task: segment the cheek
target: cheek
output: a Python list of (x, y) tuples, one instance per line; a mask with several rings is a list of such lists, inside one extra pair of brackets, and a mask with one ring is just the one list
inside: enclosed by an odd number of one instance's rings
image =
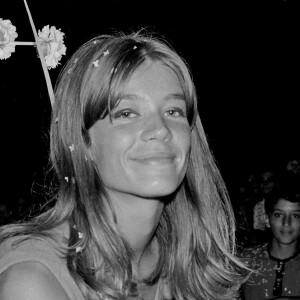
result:
[(280, 227), (282, 223), (283, 222), (279, 219), (272, 219), (270, 222), (270, 226), (271, 226), (273, 230), (278, 230)]
[(101, 141), (99, 141), (97, 146), (98, 150), (98, 156), (101, 160), (103, 164), (110, 164), (115, 165), (119, 163), (123, 159), (127, 152), (131, 147), (133, 143), (133, 139), (132, 135), (121, 131), (119, 132), (109, 132), (104, 136), (102, 136)]
[(189, 152), (191, 145), (191, 130), (189, 126), (188, 125), (184, 127), (183, 127), (176, 131), (175, 137), (176, 135), (176, 140), (175, 140), (177, 144), (183, 152), (187, 154)]
[(292, 225), (296, 228), (300, 228), (300, 219), (294, 219), (292, 224), (294, 224)]

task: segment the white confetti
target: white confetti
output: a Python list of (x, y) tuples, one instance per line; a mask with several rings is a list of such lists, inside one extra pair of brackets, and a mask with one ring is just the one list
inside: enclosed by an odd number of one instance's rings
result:
[(82, 247), (81, 246), (77, 246), (79, 247), (76, 247), (76, 253), (81, 252), (82, 251)]
[(97, 67), (99, 66), (98, 62), (99, 64), (99, 60), (97, 60), (93, 62), (93, 64), (96, 68)]

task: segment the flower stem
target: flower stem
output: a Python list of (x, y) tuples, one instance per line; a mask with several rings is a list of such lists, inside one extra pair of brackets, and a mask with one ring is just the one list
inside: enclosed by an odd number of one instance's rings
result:
[(36, 43), (34, 42), (27, 42), (15, 41), (14, 43), (15, 45), (28, 46), (32, 46), (30, 45), (36, 46)]
[(31, 14), (28, 6), (26, 0), (24, 0), (24, 2), (29, 19), (32, 29), (34, 36), (36, 42), (35, 42), (39, 56), (46, 81), (48, 92), (50, 99), (50, 101), (53, 108), (54, 102), (54, 94), (52, 85), (49, 73), (46, 65), (44, 56), (42, 50), (38, 41), (38, 37), (37, 33)]

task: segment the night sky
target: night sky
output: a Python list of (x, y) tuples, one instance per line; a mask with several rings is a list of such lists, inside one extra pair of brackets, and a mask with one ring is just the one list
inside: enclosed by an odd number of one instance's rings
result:
[[(199, 97), (199, 112), (212, 149), (230, 191), (236, 190), (241, 177), (250, 172), (283, 165), (286, 160), (299, 155), (299, 80), (300, 68), (299, 57), (300, 51), (299, 42), (299, 0), (274, 1), (268, 0), (250, 1), (246, 0), (234, 1), (173, 1), (153, 0), (145, 1), (117, 0), (95, 1), (87, 0), (78, 2), (66, 0), (37, 1), (27, 0), (37, 29), (47, 25), (58, 27), (65, 33), (66, 56), (61, 59), (63, 65), (78, 46), (98, 34), (107, 33), (113, 30), (121, 30), (127, 32), (144, 27), (165, 36), (186, 60), (191, 67)], [(4, 176), (2, 192), (10, 199), (24, 195), (30, 197), (40, 190), (47, 167), (48, 141), (48, 128), (51, 109), (41, 66), (35, 48), (31, 46), (18, 46), (10, 58), (0, 62), (0, 80), (2, 116), (2, 175)], [(23, 1), (19, 0), (12, 0), (0, 5), (0, 18), (8, 19), (17, 27), (18, 41), (34, 41), (33, 36)], [(61, 66), (49, 72), (54, 85)]]

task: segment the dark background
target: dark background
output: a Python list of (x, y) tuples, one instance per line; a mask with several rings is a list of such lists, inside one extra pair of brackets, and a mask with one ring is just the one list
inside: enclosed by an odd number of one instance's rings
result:
[[(67, 53), (60, 62), (65, 63), (70, 55), (84, 42), (98, 34), (107, 33), (115, 29), (127, 32), (144, 27), (151, 31), (164, 35), (187, 61), (192, 70), (199, 97), (199, 111), (213, 151), (230, 192), (234, 194), (238, 187), (241, 178), (252, 171), (281, 167), (291, 158), (299, 156), (299, 66), (299, 27), (299, 0), (270, 0), (208, 1), (118, 0), (87, 0), (78, 2), (67, 0), (32, 1), (27, 0), (37, 29), (41, 29), (46, 25), (54, 26), (64, 31)], [(12, 203), (21, 197), (35, 199), (41, 191), (47, 166), (48, 144), (48, 128), (51, 109), (41, 65), (34, 46), (17, 46), (16, 51), (9, 59), (0, 61), (0, 84), (2, 148), (2, 192), (1, 201)], [(34, 41), (33, 35), (23, 1), (19, 0), (10, 0), (0, 5), (0, 18), (8, 19), (17, 27), (18, 41)], [(51, 79), (54, 83), (62, 66), (50, 71)]]

